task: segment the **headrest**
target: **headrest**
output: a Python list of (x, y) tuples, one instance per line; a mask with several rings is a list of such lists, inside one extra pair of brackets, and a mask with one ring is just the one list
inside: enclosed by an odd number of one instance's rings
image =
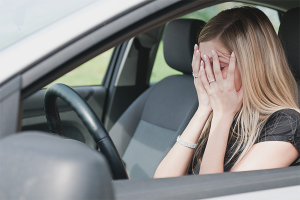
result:
[(300, 50), (299, 52), (300, 38), (300, 7), (298, 7), (289, 10), (285, 13), (281, 21), (281, 22), (278, 34), (286, 54), (287, 58), (290, 68), (293, 73), (296, 80), (296, 81), (300, 81)]
[(164, 44), (164, 56), (166, 61), (168, 65), (174, 69), (184, 73), (185, 74), (192, 74), (192, 68), (191, 66), (194, 48), (194, 45), (197, 44), (198, 36), (200, 32), (206, 23), (204, 21), (191, 19), (178, 19), (170, 22), (167, 26), (165, 31), (163, 40)]

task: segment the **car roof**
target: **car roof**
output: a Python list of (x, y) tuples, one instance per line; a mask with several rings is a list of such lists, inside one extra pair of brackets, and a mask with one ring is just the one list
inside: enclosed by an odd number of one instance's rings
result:
[[(53, 23), (39, 30), (7, 47), (0, 51), (0, 66), (2, 66), (0, 76), (0, 85), (12, 77), (25, 71), (35, 64), (71, 43), (85, 34), (106, 25), (117, 18), (144, 4), (151, 2), (152, 1), (136, 0), (128, 0), (124, 1), (112, 0), (100, 0), (91, 3)], [(283, 11), (293, 7), (299, 6), (299, 1), (287, 1), (265, 0), (240, 0), (237, 2), (243, 2), (268, 6)], [(174, 4), (180, 0), (173, 0), (171, 1), (165, 1), (165, 4)]]

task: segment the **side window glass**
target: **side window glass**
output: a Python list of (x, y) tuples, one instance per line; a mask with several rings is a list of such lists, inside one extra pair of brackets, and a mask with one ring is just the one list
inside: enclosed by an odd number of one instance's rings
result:
[(113, 50), (113, 48), (95, 57), (71, 71), (64, 75), (45, 87), (46, 88), (50, 85), (54, 83), (63, 83), (67, 85), (72, 87), (75, 86), (84, 86), (101, 85), (111, 57)]
[(276, 32), (277, 34), (279, 29), (280, 23), (280, 21), (278, 11), (277, 11), (273, 9), (261, 6), (254, 6), (257, 8), (261, 10), (267, 15), (271, 22)]
[[(206, 22), (223, 10), (228, 9), (235, 7), (246, 6), (252, 6), (257, 8), (263, 11), (269, 18), (275, 29), (276, 33), (278, 33), (280, 22), (278, 14), (278, 11), (277, 11), (273, 9), (261, 6), (243, 3), (232, 2), (228, 2), (206, 8), (186, 15), (179, 18), (193, 19), (197, 19), (202, 20)], [(158, 82), (164, 78), (168, 76), (179, 74), (183, 74), (182, 73), (169, 67), (165, 61), (163, 51), (163, 41), (161, 41), (159, 45), (152, 71), (150, 78), (150, 85), (155, 83)]]
[(279, 25), (280, 25), (280, 21), (278, 13), (278, 11), (273, 9), (262, 6), (251, 4), (244, 3), (230, 2), (226, 2), (228, 3), (224, 3), (209, 7), (192, 13), (186, 15), (180, 18), (198, 19), (202, 20), (206, 22), (214, 16), (218, 14), (220, 12), (224, 10), (236, 7), (246, 6), (250, 6), (255, 7), (259, 9), (265, 13), (268, 17), (273, 25), (274, 29), (275, 29), (276, 33), (278, 33)]

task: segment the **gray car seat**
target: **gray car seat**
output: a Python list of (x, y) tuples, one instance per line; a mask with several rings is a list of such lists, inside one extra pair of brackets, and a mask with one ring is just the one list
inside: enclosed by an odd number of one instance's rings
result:
[(138, 97), (126, 111), (122, 115), (111, 129), (109, 133), (117, 149), (124, 161), (130, 179), (136, 179), (153, 178), (155, 170), (161, 161), (175, 143), (177, 136), (181, 134), (197, 109), (198, 101), (192, 75), (192, 69), (191, 64), (194, 44), (197, 44), (197, 37), (205, 23), (204, 21), (189, 19), (180, 19), (170, 22), (166, 28), (163, 40), (164, 44), (164, 54), (167, 64), (174, 69), (183, 72), (183, 75), (178, 75), (170, 76), (155, 84)]
[[(298, 8), (293, 8), (287, 11), (282, 18), (278, 33), (278, 35), (280, 39), (283, 46), (288, 63), (291, 70), (294, 76), (298, 86), (299, 104), (300, 102), (300, 7), (296, 7)], [(294, 138), (298, 140), (300, 139), (298, 138)]]
[(279, 30), (278, 35), (284, 48), (288, 63), (292, 72), (293, 72), (295, 78), (298, 84), (298, 89), (300, 89), (300, 35), (300, 7), (298, 7), (289, 10), (285, 13), (281, 21), (280, 27)]

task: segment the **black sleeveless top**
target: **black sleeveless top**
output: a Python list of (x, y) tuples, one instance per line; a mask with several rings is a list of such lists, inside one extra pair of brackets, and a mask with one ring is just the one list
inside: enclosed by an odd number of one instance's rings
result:
[[(257, 140), (256, 143), (267, 141), (283, 141), (290, 142), (300, 153), (300, 113), (299, 113), (293, 109), (284, 109), (273, 113), (268, 119), (265, 125), (262, 130), (260, 135)], [(227, 145), (227, 149), (225, 155), (224, 164), (230, 159), (233, 154), (235, 149), (233, 145), (234, 145), (234, 140), (229, 140)], [(238, 156), (238, 153), (228, 164), (224, 166), (224, 171), (230, 171), (234, 163)], [(194, 168), (195, 174), (199, 174), (199, 169), (200, 167), (198, 162)], [(291, 165), (291, 166), (300, 164), (300, 155)]]

